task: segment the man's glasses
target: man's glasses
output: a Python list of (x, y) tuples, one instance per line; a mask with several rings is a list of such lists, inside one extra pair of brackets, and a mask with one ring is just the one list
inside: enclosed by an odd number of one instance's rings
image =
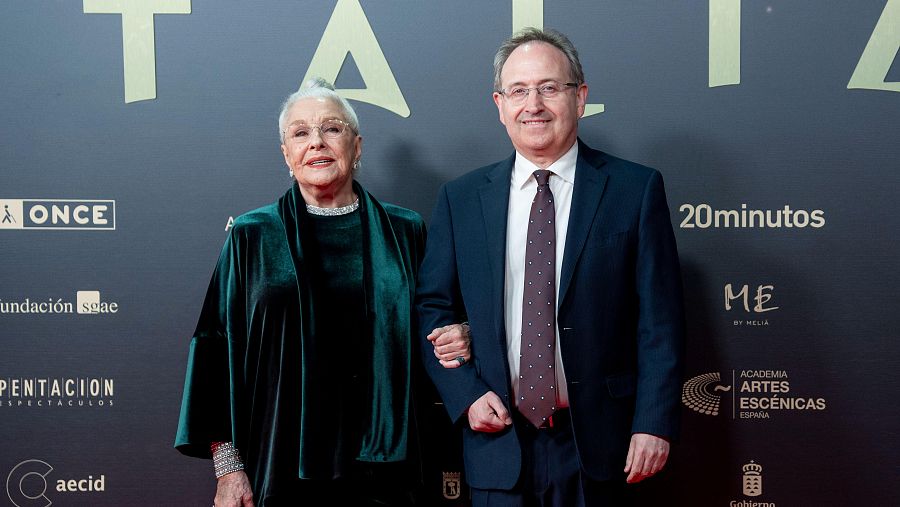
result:
[(547, 82), (537, 87), (527, 88), (518, 86), (508, 89), (497, 91), (513, 104), (519, 104), (524, 102), (527, 98), (532, 90), (536, 91), (538, 95), (545, 99), (552, 99), (568, 88), (576, 88), (578, 85), (574, 83)]

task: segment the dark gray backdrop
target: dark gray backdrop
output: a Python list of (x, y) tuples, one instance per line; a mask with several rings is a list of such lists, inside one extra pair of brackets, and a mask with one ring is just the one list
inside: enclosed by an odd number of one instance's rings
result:
[[(666, 473), (645, 485), (646, 505), (890, 505), (900, 496), (898, 381), (898, 220), (900, 93), (847, 87), (880, 16), (888, 53), (896, 54), (900, 39), (899, 1), (745, 1), (741, 7), (740, 85), (708, 86), (708, 2), (543, 1), (544, 24), (566, 32), (580, 49), (592, 102), (603, 102), (606, 112), (581, 120), (581, 138), (595, 147), (659, 169), (664, 175), (683, 266), (689, 326), (683, 436)], [(84, 13), (83, 3), (69, 0), (4, 0), (0, 10), (0, 220), (6, 216), (3, 205), (28, 200), (115, 200), (115, 230), (38, 230), (0, 229), (0, 505), (209, 505), (214, 487), (210, 463), (183, 457), (171, 448), (178, 414), (187, 348), (229, 217), (275, 200), (289, 183), (275, 133), (279, 104), (302, 80), (337, 1), (333, 0), (192, 0), (190, 15), (155, 15), (156, 99), (125, 103), (121, 15)], [(490, 99), (492, 51), (512, 31), (512, 4), (522, 2), (362, 0), (361, 5), (411, 112), (407, 118), (368, 103), (355, 101), (365, 140), (361, 180), (378, 198), (413, 208), (428, 217), (440, 183), (510, 154), (511, 146)], [(822, 210), (823, 227), (683, 227), (690, 211), (739, 210)], [(21, 386), (29, 379), (112, 379), (113, 393), (28, 395)], [(78, 314), (78, 291), (99, 291), (101, 302), (117, 304), (117, 313)], [(459, 472), (449, 451), (428, 477), (435, 504), (441, 502), (443, 472)], [(347, 60), (337, 80), (338, 88), (366, 87), (354, 61)], [(749, 312), (738, 298), (727, 308), (725, 286), (748, 287)], [(691, 410), (699, 398), (720, 401), (718, 416)], [(104, 491), (57, 491), (58, 484), (90, 478), (80, 485)], [(884, 81), (900, 81), (900, 64), (894, 62)], [(762, 482), (761, 495), (747, 488), (755, 473)], [(769, 299), (755, 309), (758, 286)], [(23, 498), (42, 492), (45, 480), (47, 500)], [(690, 380), (717, 372), (719, 381)], [(745, 380), (776, 380), (777, 384), (744, 384)], [(762, 402), (782, 408), (749, 409)]]

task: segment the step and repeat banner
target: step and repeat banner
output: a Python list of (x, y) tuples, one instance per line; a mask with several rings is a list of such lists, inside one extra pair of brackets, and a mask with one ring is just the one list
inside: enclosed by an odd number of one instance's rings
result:
[[(591, 93), (579, 134), (590, 145), (662, 171), (682, 262), (688, 323), (687, 369), (683, 386), (683, 435), (665, 473), (643, 485), (642, 505), (759, 507), (894, 505), (900, 497), (900, 376), (898, 235), (900, 218), (900, 0), (815, 1), (739, 0), (636, 2), (581, 0), (4, 0), (0, 5), (0, 417), (0, 505), (209, 506), (215, 489), (211, 462), (184, 457), (173, 449), (189, 343), (214, 264), (234, 217), (275, 200), (291, 184), (278, 143), (277, 118), (281, 101), (311, 74), (332, 80), (358, 111), (364, 143), (359, 179), (377, 198), (414, 209), (428, 218), (440, 184), (513, 151), (491, 98), (493, 52), (516, 28), (546, 25), (567, 32), (580, 51)], [(441, 438), (425, 443), (428, 505), (468, 505), (456, 434), (439, 404), (422, 418)]]

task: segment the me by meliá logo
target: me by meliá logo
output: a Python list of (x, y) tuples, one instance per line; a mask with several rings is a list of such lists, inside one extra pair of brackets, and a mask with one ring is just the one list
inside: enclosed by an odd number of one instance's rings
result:
[(0, 230), (31, 229), (62, 230), (66, 229), (81, 230), (116, 230), (116, 200), (41, 199), (0, 199)]
[[(769, 326), (769, 320), (761, 315), (781, 308), (772, 304), (774, 285), (768, 284), (761, 284), (756, 286), (754, 292), (749, 284), (738, 285), (739, 289), (735, 293), (735, 288), (730, 282), (724, 285), (724, 303), (726, 312), (731, 312), (733, 308), (738, 308), (742, 302), (744, 313), (756, 318), (742, 318), (733, 320), (733, 326)], [(753, 305), (751, 308), (751, 291), (753, 295)], [(737, 299), (739, 304), (734, 304)]]
[(94, 290), (87, 291), (76, 291), (75, 302), (61, 298), (44, 298), (33, 299), (29, 297), (16, 301), (9, 301), (0, 299), (0, 314), (70, 314), (75, 313), (89, 315), (114, 314), (118, 313), (119, 307), (118, 302), (102, 301), (100, 291)]
[(114, 379), (105, 377), (0, 377), (0, 408), (9, 407), (112, 407), (114, 403)]

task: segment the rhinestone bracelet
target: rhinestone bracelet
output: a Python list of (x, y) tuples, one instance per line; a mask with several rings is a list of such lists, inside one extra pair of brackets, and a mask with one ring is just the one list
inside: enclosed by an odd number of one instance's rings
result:
[(232, 442), (216, 442), (211, 445), (215, 476), (219, 478), (227, 474), (244, 469), (244, 465), (241, 459), (238, 451), (234, 446)]

